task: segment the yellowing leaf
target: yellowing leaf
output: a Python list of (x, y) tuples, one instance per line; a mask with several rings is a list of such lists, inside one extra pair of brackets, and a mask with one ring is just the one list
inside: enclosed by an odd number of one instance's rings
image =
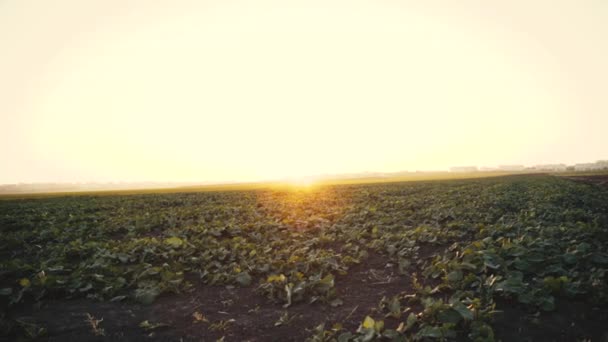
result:
[(26, 278), (23, 278), (19, 280), (19, 284), (23, 287), (27, 287), (31, 286), (31, 284), (30, 280)]
[(381, 321), (376, 321), (374, 325), (374, 329), (378, 332), (382, 331), (384, 327), (384, 321), (380, 320)]
[(375, 326), (375, 320), (369, 316), (366, 316), (362, 325), (364, 329), (373, 329)]
[(178, 237), (169, 237), (171, 238), (166, 238), (164, 241), (164, 243), (174, 248), (178, 248), (182, 246), (184, 242), (183, 241), (183, 240)]
[(282, 274), (278, 275), (271, 275), (267, 277), (267, 281), (268, 283), (275, 282), (284, 282), (286, 281), (286, 277)]
[(300, 257), (298, 256), (294, 256), (296, 255), (292, 256), (288, 259), (288, 262), (296, 262), (300, 260)]

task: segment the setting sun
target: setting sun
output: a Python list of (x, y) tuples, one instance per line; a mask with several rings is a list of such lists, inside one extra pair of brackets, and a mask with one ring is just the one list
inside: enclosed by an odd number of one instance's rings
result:
[(299, 178), (294, 178), (288, 179), (286, 180), (287, 184), (288, 184), (297, 189), (308, 190), (312, 190), (315, 185), (317, 185), (318, 180), (310, 177), (301, 177)]

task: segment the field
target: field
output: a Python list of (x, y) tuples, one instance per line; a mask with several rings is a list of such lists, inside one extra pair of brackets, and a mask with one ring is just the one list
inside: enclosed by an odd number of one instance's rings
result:
[(456, 180), (435, 180), (393, 183), (328, 185), (297, 189), (281, 188), (129, 194), (97, 194), (0, 200), (0, 340), (216, 341), (368, 341), (372, 340), (553, 341), (604, 341), (608, 336), (608, 184), (589, 177), (578, 179), (539, 174)]

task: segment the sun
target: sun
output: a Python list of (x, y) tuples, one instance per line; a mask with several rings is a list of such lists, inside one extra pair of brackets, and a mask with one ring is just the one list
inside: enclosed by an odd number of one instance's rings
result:
[(301, 190), (310, 190), (317, 185), (318, 185), (318, 179), (317, 179), (313, 177), (294, 177), (286, 180), (286, 183), (291, 187)]

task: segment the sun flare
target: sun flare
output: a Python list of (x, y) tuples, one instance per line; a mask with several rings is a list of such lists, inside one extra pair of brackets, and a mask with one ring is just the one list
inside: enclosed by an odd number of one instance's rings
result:
[(298, 190), (311, 190), (315, 187), (319, 185), (319, 180), (313, 177), (297, 177), (295, 178), (291, 178), (286, 181), (287, 184), (291, 187)]

